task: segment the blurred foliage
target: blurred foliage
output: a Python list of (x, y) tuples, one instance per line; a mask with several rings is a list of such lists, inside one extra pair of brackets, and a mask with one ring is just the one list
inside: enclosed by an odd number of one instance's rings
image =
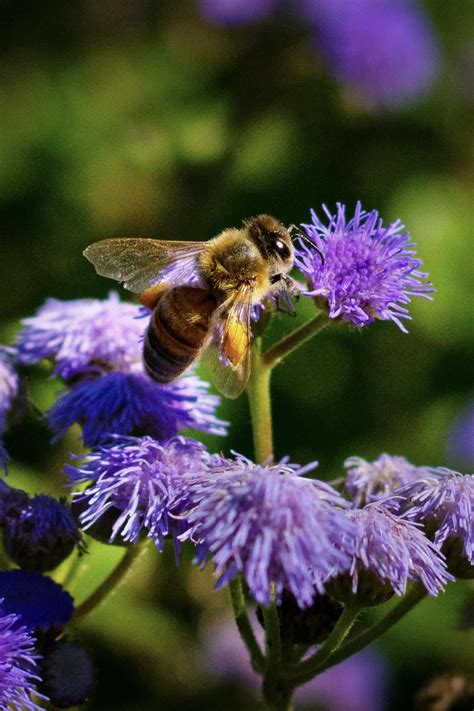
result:
[[(0, 336), (11, 343), (19, 319), (29, 314), (50, 295), (62, 299), (105, 295), (113, 285), (97, 276), (80, 254), (86, 244), (110, 236), (154, 236), (169, 239), (205, 239), (250, 215), (268, 211), (288, 223), (307, 221), (309, 208), (361, 199), (366, 209), (378, 208), (386, 221), (400, 217), (409, 228), (437, 290), (433, 303), (414, 303), (409, 336), (382, 322), (360, 333), (334, 327), (290, 357), (274, 376), (275, 441), (278, 455), (290, 454), (294, 462), (320, 461), (320, 477), (339, 477), (345, 457), (355, 454), (371, 458), (383, 451), (406, 456), (416, 464), (450, 465), (445, 443), (452, 420), (472, 394), (473, 332), (473, 285), (474, 65), (466, 62), (474, 25), (474, 6), (470, 0), (426, 2), (441, 41), (444, 67), (429, 98), (398, 113), (367, 113), (352, 103), (314, 59), (302, 26), (286, 16), (252, 27), (226, 30), (211, 26), (200, 18), (193, 3), (149, 0), (86, 0), (74, 3), (1, 2), (1, 86), (0, 194), (2, 277), (0, 284)], [(200, 621), (221, 616), (227, 594), (212, 592), (211, 573), (192, 569), (189, 551), (178, 576), (169, 550), (162, 556), (148, 555), (130, 581), (77, 631), (89, 646), (98, 667), (99, 684), (88, 710), (252, 708), (248, 692), (208, 678), (199, 661)], [(454, 632), (467, 589), (459, 583), (442, 598), (424, 604), (385, 639), (382, 646), (393, 667), (392, 709), (411, 702), (414, 694), (435, 672), (468, 670), (474, 649), (468, 632)], [(49, 453), (49, 432), (33, 411), (25, 424), (13, 428), (6, 440), (14, 461), (9, 481), (32, 491), (60, 492), (62, 466), (70, 451), (80, 449), (77, 431)], [(232, 422), (229, 440), (206, 439), (212, 448), (234, 449), (251, 456), (251, 434), (246, 401), (225, 402), (221, 414)], [(94, 542), (72, 590), (79, 600), (111, 568), (121, 551)], [(29, 375), (32, 398), (40, 410), (50, 406), (60, 387), (42, 374)], [(269, 342), (310, 315), (311, 304), (299, 303), (297, 320), (278, 315), (267, 337)]]

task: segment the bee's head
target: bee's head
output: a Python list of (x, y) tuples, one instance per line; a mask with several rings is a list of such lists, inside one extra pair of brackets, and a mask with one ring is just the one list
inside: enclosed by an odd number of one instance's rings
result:
[(245, 221), (244, 223), (248, 231), (249, 236), (256, 245), (262, 255), (269, 262), (270, 277), (279, 274), (285, 274), (290, 271), (293, 265), (294, 251), (290, 234), (288, 230), (282, 223), (272, 216), (263, 214)]

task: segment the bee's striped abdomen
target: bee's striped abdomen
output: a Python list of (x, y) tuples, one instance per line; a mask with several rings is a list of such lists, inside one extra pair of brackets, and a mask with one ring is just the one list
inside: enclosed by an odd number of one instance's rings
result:
[(213, 313), (217, 305), (216, 298), (207, 290), (182, 286), (170, 289), (161, 296), (153, 313), (145, 338), (143, 355), (146, 372), (158, 383), (165, 384), (173, 381), (188, 368), (196, 357), (208, 333)]

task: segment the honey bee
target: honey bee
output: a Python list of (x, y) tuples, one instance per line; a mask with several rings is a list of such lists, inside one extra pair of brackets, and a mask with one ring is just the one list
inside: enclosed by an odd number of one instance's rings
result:
[(251, 310), (268, 298), (281, 307), (291, 308), (291, 297), (299, 291), (288, 273), (293, 265), (294, 252), (290, 232), (276, 218), (263, 214), (245, 221), (241, 229), (229, 228), (207, 241), (164, 241), (152, 239), (128, 238), (108, 239), (93, 244), (86, 248), (84, 255), (94, 266), (98, 274), (122, 282), (127, 289), (140, 295), (140, 302), (154, 311), (144, 340), (143, 358), (146, 371), (157, 383), (167, 384), (179, 377), (198, 357), (204, 355), (210, 364), (214, 384), (227, 397), (236, 398), (246, 386), (250, 370)]

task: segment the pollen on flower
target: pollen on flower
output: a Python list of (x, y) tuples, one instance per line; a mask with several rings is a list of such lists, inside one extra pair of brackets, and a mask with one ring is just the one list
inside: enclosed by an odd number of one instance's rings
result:
[(308, 280), (309, 287), (305, 294), (313, 297), (317, 305), (327, 311), (330, 318), (353, 324), (360, 328), (377, 320), (390, 320), (397, 324), (402, 331), (407, 332), (403, 321), (411, 318), (407, 307), (413, 297), (418, 296), (430, 300), (434, 290), (425, 273), (420, 271), (421, 261), (415, 257), (414, 245), (400, 221), (384, 226), (376, 210), (365, 212), (358, 201), (353, 219), (346, 220), (345, 207), (337, 203), (337, 214), (333, 215), (323, 206), (329, 224), (324, 224), (313, 210), (312, 223), (301, 225), (309, 240), (301, 240), (295, 256), (295, 263)]

